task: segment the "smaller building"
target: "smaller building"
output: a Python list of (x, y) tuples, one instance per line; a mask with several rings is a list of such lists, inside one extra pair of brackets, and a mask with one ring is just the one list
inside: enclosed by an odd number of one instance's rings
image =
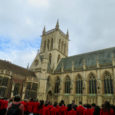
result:
[(0, 61), (0, 97), (9, 98), (15, 95), (19, 94), (22, 98), (23, 99), (28, 99), (32, 97), (33, 98), (37, 98), (37, 94), (38, 84), (37, 79), (34, 73), (35, 72), (33, 72), (29, 70), (13, 64), (7, 61), (1, 60)]

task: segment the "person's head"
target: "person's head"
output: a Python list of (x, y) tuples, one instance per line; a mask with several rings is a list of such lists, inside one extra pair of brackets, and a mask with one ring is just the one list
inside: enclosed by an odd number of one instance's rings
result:
[(73, 110), (72, 109), (72, 105), (70, 104), (68, 104), (67, 108), (68, 106), (68, 110), (67, 111)]
[(32, 103), (34, 101), (32, 97), (30, 100)]
[(91, 106), (93, 108), (95, 108), (96, 104), (93, 103)]
[(17, 102), (21, 101), (21, 97), (18, 95), (17, 94), (14, 98), (14, 101)]
[(79, 105), (82, 105), (82, 101), (79, 101)]
[(72, 104), (75, 104), (75, 100), (72, 100)]
[(58, 106), (57, 105), (57, 102), (54, 102), (54, 107)]
[(106, 111), (106, 110), (109, 111), (110, 111), (110, 103), (107, 101), (105, 101), (103, 109)]
[(95, 106), (94, 113), (92, 114), (96, 115), (100, 115), (100, 110), (99, 106)]

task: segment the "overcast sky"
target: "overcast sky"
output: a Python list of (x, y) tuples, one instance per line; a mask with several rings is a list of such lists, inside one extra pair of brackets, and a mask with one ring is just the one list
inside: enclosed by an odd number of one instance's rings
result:
[(106, 48), (113, 47), (115, 46), (115, 0), (0, 0), (0, 59), (4, 60), (8, 60), (15, 64), (17, 64), (26, 68), (28, 63), (31, 64), (37, 52), (37, 51), (40, 47), (41, 39), (40, 34), (41, 36), (44, 25), (46, 26), (46, 30), (49, 30), (55, 27), (55, 26), (57, 19), (59, 19), (60, 27), (61, 30), (66, 33), (67, 29), (69, 30), (69, 40), (70, 38), (69, 47), (69, 55), (74, 55), (82, 53), (87, 52), (93, 51)]

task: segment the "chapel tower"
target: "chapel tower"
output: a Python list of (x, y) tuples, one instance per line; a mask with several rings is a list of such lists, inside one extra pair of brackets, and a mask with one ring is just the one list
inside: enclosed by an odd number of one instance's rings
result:
[(46, 31), (46, 30), (45, 26), (42, 33), (42, 40), (40, 50), (40, 55), (43, 55), (45, 59), (46, 57), (48, 60), (48, 62), (51, 68), (52, 69), (54, 70), (59, 62), (61, 58), (64, 58), (68, 56), (68, 43), (69, 37), (68, 30), (66, 34), (61, 31), (59, 27), (59, 22), (57, 21), (55, 28), (49, 31)]

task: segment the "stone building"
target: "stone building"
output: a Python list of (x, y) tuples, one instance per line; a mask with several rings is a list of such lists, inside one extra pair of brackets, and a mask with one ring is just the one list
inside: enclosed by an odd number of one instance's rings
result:
[[(56, 101), (65, 100), (65, 103), (71, 103), (73, 99), (77, 103), (80, 101), (91, 104), (92, 103), (96, 103), (100, 106), (105, 100), (110, 101), (111, 104), (115, 104), (115, 84), (114, 86), (115, 80), (115, 47), (101, 50), (72, 56), (68, 56), (68, 45), (69, 37), (68, 30), (66, 34), (60, 30), (58, 20), (55, 28), (49, 31), (46, 31), (45, 27), (44, 27), (42, 35), (42, 40), (40, 50), (40, 52), (38, 52), (29, 69), (25, 69), (16, 65), (3, 61), (0, 62), (0, 77), (1, 75), (0, 84), (0, 88), (6, 90), (0, 90), (0, 95), (9, 97), (15, 94), (19, 93), (22, 97), (27, 99), (31, 97), (37, 98), (40, 100), (47, 100), (47, 99), (53, 102)], [(5, 82), (4, 85), (1, 83)], [(7, 78), (7, 82), (6, 84), (6, 80)], [(15, 89), (17, 88), (18, 90)]]

